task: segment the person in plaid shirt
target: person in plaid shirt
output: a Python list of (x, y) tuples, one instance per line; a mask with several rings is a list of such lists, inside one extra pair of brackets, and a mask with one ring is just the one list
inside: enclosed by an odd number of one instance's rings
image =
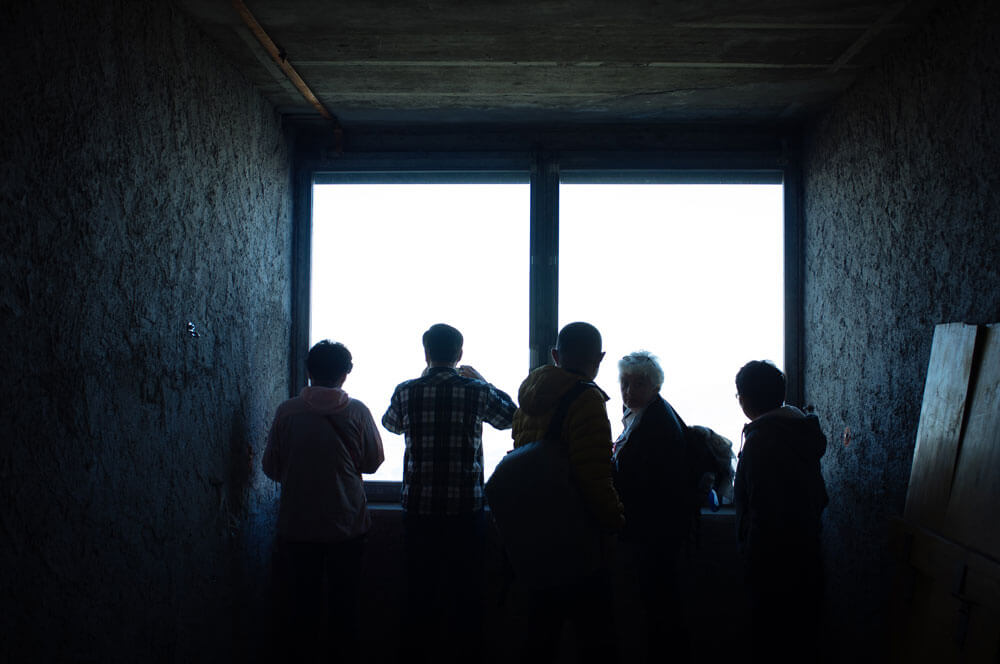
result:
[[(482, 429), (484, 421), (498, 429), (511, 429), (516, 406), (509, 395), (490, 384), (472, 366), (457, 366), (462, 355), (463, 337), (457, 329), (445, 324), (435, 324), (422, 335), (427, 367), (422, 376), (397, 385), (381, 424), (390, 432), (405, 435), (402, 504), (408, 586), (408, 610), (404, 621), (407, 633), (407, 659), (458, 661), (477, 656), (482, 646), (482, 605), (486, 519), (484, 515)], [(445, 653), (431, 652), (431, 644), (444, 643)], [(438, 638), (446, 624), (448, 639)]]

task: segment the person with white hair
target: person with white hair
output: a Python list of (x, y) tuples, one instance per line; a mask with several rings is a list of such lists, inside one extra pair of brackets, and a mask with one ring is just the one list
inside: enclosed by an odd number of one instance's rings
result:
[(624, 356), (618, 363), (620, 388), (625, 408), (623, 420), (624, 430), (613, 446), (614, 480), (625, 510), (625, 526), (622, 536), (623, 548), (635, 565), (646, 617), (649, 661), (678, 659), (685, 662), (690, 648), (688, 632), (684, 624), (679, 584), (675, 563), (683, 545), (692, 533), (699, 513), (700, 503), (696, 489), (701, 470), (714, 462), (704, 446), (688, 444), (685, 434), (687, 427), (673, 408), (660, 394), (665, 374), (656, 357), (648, 351), (637, 351)]

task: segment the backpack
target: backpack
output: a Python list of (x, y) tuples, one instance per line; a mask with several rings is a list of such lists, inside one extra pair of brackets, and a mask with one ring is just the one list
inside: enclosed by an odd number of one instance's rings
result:
[(731, 441), (708, 427), (687, 425), (677, 412), (670, 406), (682, 429), (685, 448), (684, 460), (686, 483), (691, 492), (692, 508), (696, 514), (700, 514), (700, 509), (706, 506), (716, 512), (722, 503), (731, 503), (734, 495), (735, 463), (736, 458)]
[(600, 529), (590, 512), (575, 481), (568, 454), (568, 443), (561, 437), (562, 425), (571, 404), (581, 393), (597, 385), (588, 381), (580, 381), (564, 395), (555, 410), (544, 438), (513, 449), (502, 459), (485, 485), (486, 498), (513, 573), (528, 588), (542, 588), (568, 582), (591, 573), (600, 567), (602, 560)]
[(695, 448), (695, 467), (692, 471), (697, 478), (697, 490), (699, 506), (706, 505), (716, 512), (722, 503), (731, 503), (733, 498), (735, 473), (734, 464), (735, 457), (732, 442), (708, 427), (684, 425), (685, 442), (689, 448)]

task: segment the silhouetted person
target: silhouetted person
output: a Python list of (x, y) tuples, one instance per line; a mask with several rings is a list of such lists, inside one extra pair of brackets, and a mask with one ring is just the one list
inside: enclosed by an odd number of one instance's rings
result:
[[(282, 578), (289, 582), (285, 632), (277, 647), (293, 662), (312, 661), (319, 655), (328, 660), (335, 654), (350, 661), (358, 656), (359, 588), (364, 536), (371, 526), (361, 474), (375, 472), (384, 459), (381, 439), (369, 409), (341, 389), (353, 366), (351, 354), (344, 345), (323, 340), (308, 352), (307, 367), (311, 385), (280, 405), (270, 429), (262, 464), (265, 474), (282, 485), (277, 527), (276, 560)], [(326, 639), (320, 633), (324, 608), (327, 616)]]
[(807, 415), (793, 406), (785, 405), (785, 375), (771, 363), (764, 361), (749, 361), (735, 376), (739, 403), (750, 421), (745, 427), (735, 482), (735, 501), (739, 546), (744, 557), (747, 588), (749, 592), (752, 657), (753, 662), (816, 661), (823, 583), (820, 536), (822, 511), (829, 502), (819, 462), (828, 444), (815, 415)]
[[(545, 365), (531, 372), (521, 385), (518, 394), (520, 407), (515, 415), (513, 429), (514, 447), (545, 439), (554, 412), (565, 395), (582, 381), (591, 383), (569, 406), (562, 425), (562, 439), (566, 442), (573, 476), (598, 527), (609, 537), (624, 526), (623, 508), (612, 482), (611, 451), (611, 430), (606, 408), (607, 395), (593, 383), (604, 355), (600, 332), (588, 323), (577, 322), (565, 326), (560, 332), (552, 356), (555, 366)], [(531, 604), (522, 661), (548, 663), (557, 661), (559, 641), (564, 623), (570, 621), (575, 629), (579, 661), (610, 663), (617, 659), (609, 560), (605, 557), (592, 571), (581, 577), (549, 587), (531, 589)]]
[(706, 447), (686, 443), (684, 423), (669, 403), (659, 394), (665, 375), (655, 356), (643, 350), (624, 356), (618, 364), (621, 393), (626, 408), (623, 419), (624, 429), (614, 446), (615, 484), (625, 508), (626, 526), (622, 534), (623, 550), (634, 564), (646, 619), (649, 661), (689, 661), (690, 649), (677, 570), (678, 556), (693, 534), (701, 503), (697, 487), (703, 471), (716, 465)]
[(508, 395), (487, 382), (473, 367), (455, 368), (462, 356), (463, 337), (456, 328), (438, 323), (426, 331), (422, 338), (427, 366), (422, 376), (397, 385), (382, 421), (387, 430), (405, 435), (402, 501), (408, 587), (408, 598), (402, 618), (404, 626), (403, 652), (408, 661), (475, 661), (481, 656), (484, 567), (486, 522), (484, 514), (482, 428), (484, 421), (499, 429), (510, 428), (516, 406)]

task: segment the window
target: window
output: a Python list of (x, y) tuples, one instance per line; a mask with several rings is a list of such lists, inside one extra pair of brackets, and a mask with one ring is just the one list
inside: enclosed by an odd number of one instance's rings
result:
[[(380, 422), (396, 384), (420, 375), (425, 365), (420, 337), (433, 323), (444, 322), (459, 328), (465, 339), (462, 363), (470, 365), (513, 398), (528, 366), (528, 248), (529, 204), (527, 183), (457, 184), (453, 183), (363, 184), (314, 184), (313, 199), (310, 345), (325, 338), (343, 342), (353, 354), (355, 368), (343, 388), (368, 406), (380, 428), (387, 458), (372, 480), (401, 481), (403, 464), (403, 437), (383, 430)], [(484, 460), (487, 476), (511, 445), (510, 433), (484, 425)]]
[[(354, 354), (355, 368), (344, 389), (367, 404), (378, 423), (396, 384), (420, 374), (424, 367), (420, 335), (434, 322), (448, 322), (465, 335), (464, 360), (513, 397), (529, 369), (545, 361), (559, 326), (576, 319), (592, 322), (602, 331), (607, 356), (597, 381), (610, 395), (609, 414), (615, 435), (621, 431), (617, 360), (628, 352), (645, 348), (660, 357), (666, 376), (662, 393), (688, 423), (708, 425), (738, 445), (744, 419), (733, 396), (735, 371), (749, 359), (770, 359), (785, 368), (785, 347), (797, 343), (796, 313), (785, 310), (798, 286), (788, 256), (787, 197), (780, 170), (736, 172), (706, 171), (562, 171), (537, 165), (529, 182), (528, 168), (497, 173), (476, 172), (475, 166), (460, 171), (369, 169), (313, 174), (307, 302), (308, 343), (327, 337), (344, 342)], [(402, 477), (403, 438), (383, 431), (387, 462), (369, 479), (398, 482)], [(487, 424), (484, 428), (485, 477), (511, 445), (509, 431), (498, 432)]]
[(666, 377), (661, 393), (689, 425), (706, 425), (733, 441), (738, 450), (744, 417), (735, 399), (734, 373), (750, 359), (769, 359), (783, 366), (783, 208), (781, 184), (561, 184), (559, 230), (559, 326), (577, 320), (592, 322), (601, 330), (607, 355), (596, 380), (611, 396), (608, 408), (615, 436), (621, 431), (622, 402), (618, 388), (617, 359), (641, 348), (658, 356)]

